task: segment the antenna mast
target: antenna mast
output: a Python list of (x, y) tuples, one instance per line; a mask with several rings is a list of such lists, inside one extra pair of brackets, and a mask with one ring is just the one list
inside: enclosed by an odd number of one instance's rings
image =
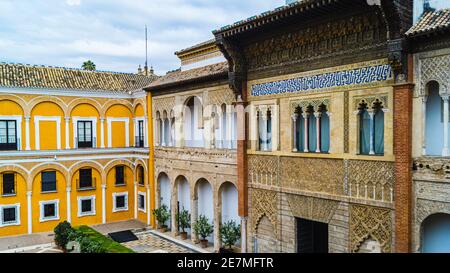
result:
[(144, 57), (146, 58), (145, 61), (145, 65), (144, 69), (146, 77), (148, 74), (148, 34), (147, 25), (145, 25), (145, 47), (146, 45), (145, 52), (146, 56)]

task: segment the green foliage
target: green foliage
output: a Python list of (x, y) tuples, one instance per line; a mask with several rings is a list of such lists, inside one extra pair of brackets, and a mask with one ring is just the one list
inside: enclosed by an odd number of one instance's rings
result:
[(66, 249), (66, 244), (70, 241), (69, 236), (72, 231), (73, 233), (73, 229), (70, 223), (66, 221), (60, 223), (54, 228), (55, 238), (55, 244), (59, 247), (63, 249)]
[(228, 221), (220, 227), (220, 232), (223, 244), (229, 248), (230, 250), (234, 244), (240, 239), (241, 235), (241, 226), (237, 225), (235, 221)]
[(165, 225), (165, 222), (170, 219), (170, 214), (166, 205), (162, 205), (161, 207), (153, 210), (153, 214), (156, 218), (160, 227)]
[(85, 70), (90, 71), (94, 71), (96, 70), (96, 66), (95, 63), (90, 60), (87, 61), (82, 64), (82, 68)]
[(176, 215), (179, 224), (179, 228), (183, 229), (182, 230), (184, 233), (186, 228), (190, 228), (191, 216), (188, 211), (183, 208), (181, 212)]
[[(87, 226), (81, 226), (75, 229), (82, 234), (82, 239), (87, 238), (97, 243), (86, 242), (80, 241), (81, 251), (85, 250), (92, 251), (102, 251), (101, 248), (104, 248), (105, 253), (135, 253), (131, 249), (127, 248), (119, 243), (116, 242), (110, 238), (107, 237), (93, 229)], [(101, 252), (85, 252), (88, 253), (103, 253)], [(87, 246), (83, 246), (84, 243)], [(100, 248), (98, 245), (98, 244), (102, 247)]]
[(201, 237), (204, 240), (210, 235), (213, 233), (213, 225), (210, 224), (208, 219), (206, 216), (202, 215), (200, 215), (198, 219), (194, 225), (193, 228), (196, 235)]
[(107, 253), (107, 252), (106, 248), (104, 248), (101, 242), (90, 237), (81, 237), (80, 242), (79, 240), (80, 245), (81, 253)]

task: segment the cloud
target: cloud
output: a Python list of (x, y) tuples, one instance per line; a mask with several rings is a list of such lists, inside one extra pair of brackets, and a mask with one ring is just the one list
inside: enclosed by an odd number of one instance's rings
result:
[(81, 5), (81, 0), (66, 0), (67, 5), (72, 6), (77, 6)]
[[(229, 0), (225, 1), (215, 0), (91, 0), (87, 1), (75, 0), (47, 0), (43, 1), (27, 0), (0, 0), (0, 43), (1, 61), (73, 67), (80, 67), (83, 61), (90, 59), (96, 63), (98, 69), (125, 72), (136, 72), (137, 67), (145, 61), (144, 25), (148, 25), (149, 33), (149, 64), (153, 65), (158, 74), (178, 68), (180, 63), (174, 52), (206, 40), (213, 38), (211, 31), (223, 26), (284, 4), (285, 0)], [(68, 4), (78, 8), (67, 8)]]

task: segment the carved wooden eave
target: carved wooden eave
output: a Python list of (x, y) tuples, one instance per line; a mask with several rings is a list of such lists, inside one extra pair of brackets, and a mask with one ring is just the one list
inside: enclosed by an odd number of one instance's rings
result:
[(276, 33), (288, 26), (306, 24), (323, 21), (323, 18), (341, 14), (339, 11), (372, 10), (378, 14), (386, 26), (387, 32), (388, 50), (386, 54), (394, 68), (395, 76), (407, 75), (406, 57), (405, 52), (407, 48), (405, 43), (403, 34), (412, 26), (412, 0), (304, 0), (275, 9), (219, 29), (213, 32), (216, 38), (216, 43), (229, 62), (229, 79), (231, 87), (237, 95), (245, 96), (244, 92), (242, 92), (243, 84), (246, 80), (248, 64), (246, 66), (244, 54), (241, 50), (248, 41), (258, 39), (258, 37), (267, 36), (271, 33)]

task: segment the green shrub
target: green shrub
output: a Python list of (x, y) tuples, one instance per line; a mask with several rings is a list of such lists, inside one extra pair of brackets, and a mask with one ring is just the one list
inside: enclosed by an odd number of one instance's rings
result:
[(153, 210), (153, 214), (156, 218), (160, 227), (164, 226), (166, 221), (169, 220), (170, 216), (170, 214), (166, 205), (162, 205), (160, 208), (156, 209)]
[(182, 232), (185, 232), (185, 229), (190, 228), (191, 217), (188, 211), (183, 208), (181, 212), (176, 214), (179, 225), (179, 228), (181, 228)]
[(206, 216), (202, 215), (200, 215), (198, 219), (194, 225), (193, 228), (196, 235), (201, 237), (204, 240), (210, 235), (213, 233), (214, 229), (213, 225), (210, 224), (208, 219)]
[(234, 244), (240, 239), (241, 235), (241, 226), (237, 225), (235, 221), (228, 221), (220, 227), (220, 232), (223, 244), (230, 249), (231, 249)]
[(104, 253), (108, 252), (106, 250), (101, 243), (95, 240), (88, 237), (81, 237), (80, 242), (79, 240), (80, 245), (81, 253)]
[(55, 244), (59, 247), (66, 250), (66, 246), (69, 241), (70, 241), (69, 236), (73, 230), (73, 229), (70, 223), (66, 221), (64, 221), (57, 225), (54, 230), (55, 236)]

